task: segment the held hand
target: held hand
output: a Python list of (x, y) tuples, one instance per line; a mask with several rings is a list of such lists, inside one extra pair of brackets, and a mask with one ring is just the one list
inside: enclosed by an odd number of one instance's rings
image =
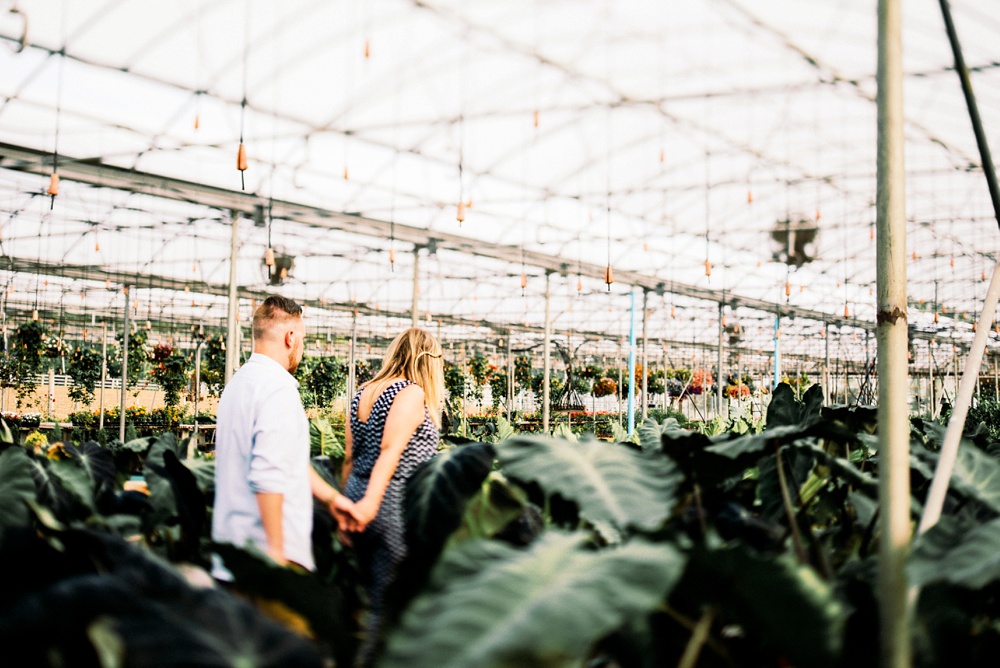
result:
[(348, 498), (341, 494), (337, 494), (329, 503), (328, 508), (338, 525), (338, 530), (342, 532), (347, 531), (360, 531), (359, 524), (356, 517), (356, 505)]
[(359, 526), (355, 531), (362, 531), (378, 516), (379, 506), (378, 502), (366, 496), (356, 503), (354, 509), (354, 518)]

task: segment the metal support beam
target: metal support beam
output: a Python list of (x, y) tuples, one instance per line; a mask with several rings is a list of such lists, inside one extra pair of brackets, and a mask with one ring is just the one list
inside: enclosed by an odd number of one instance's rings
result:
[(234, 210), (231, 214), (232, 233), (228, 293), (227, 329), (225, 371), (225, 383), (228, 383), (240, 364), (238, 308), (239, 304), (237, 278), (237, 267), (239, 243), (239, 213)]
[[(225, 189), (107, 164), (94, 160), (60, 155), (60, 175), (61, 179), (239, 212), (252, 217), (255, 207), (270, 207), (273, 217), (323, 229), (333, 229), (365, 237), (387, 239), (392, 235), (399, 241), (420, 246), (434, 245), (437, 249), (490, 258), (514, 265), (524, 265), (563, 275), (573, 272), (603, 280), (606, 265), (584, 262), (570, 262), (562, 257), (525, 249), (518, 245), (484, 243), (480, 240), (438, 230), (429, 230), (283, 200), (270, 200), (251, 193)], [(616, 279), (620, 282), (660, 293), (668, 292), (696, 299), (773, 313), (776, 309), (774, 302), (674, 281), (667, 282), (660, 278), (622, 269), (616, 269)], [(50, 171), (51, 153), (0, 142), (0, 168), (45, 175)], [(859, 328), (872, 328), (872, 323), (791, 305), (782, 305), (781, 313), (790, 317), (812, 320)]]
[(550, 385), (551, 363), (551, 318), (550, 313), (551, 291), (550, 286), (552, 273), (546, 272), (545, 291), (543, 349), (543, 372), (542, 425), (544, 433), (548, 433), (550, 420)]
[(642, 385), (641, 389), (642, 401), (642, 408), (641, 415), (643, 420), (647, 419), (648, 415), (648, 378), (649, 374), (648, 355), (648, 290), (643, 290), (643, 297), (642, 334)]
[(723, 413), (724, 389), (723, 366), (724, 342), (725, 327), (724, 324), (724, 304), (720, 303), (718, 307), (719, 320), (718, 325), (718, 343), (717, 358), (716, 381), (717, 409), (717, 415), (722, 417)]

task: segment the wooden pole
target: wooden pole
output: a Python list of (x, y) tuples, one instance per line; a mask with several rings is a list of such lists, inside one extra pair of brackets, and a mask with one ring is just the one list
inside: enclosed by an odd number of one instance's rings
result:
[(415, 328), (418, 326), (419, 316), (418, 308), (420, 287), (419, 282), (419, 258), (420, 246), (415, 246), (413, 251), (414, 261), (412, 288), (411, 317), (411, 327)]
[(238, 308), (239, 303), (238, 296), (237, 264), (239, 241), (239, 213), (233, 209), (231, 216), (232, 233), (231, 244), (230, 267), (228, 293), (227, 332), (225, 370), (225, 383), (229, 382), (240, 363), (240, 354)]
[(107, 376), (107, 342), (106, 323), (102, 323), (102, 357), (101, 380), (99, 404), (99, 431), (104, 430), (105, 387)]
[(123, 330), (122, 360), (121, 369), (121, 385), (119, 419), (119, 439), (123, 444), (125, 441), (125, 424), (126, 402), (128, 358), (128, 348), (130, 332), (129, 321), (130, 297), (129, 295), (130, 291), (129, 286), (124, 286), (125, 304)]
[(907, 339), (905, 179), (902, 83), (901, 0), (878, 0), (877, 183), (876, 203), (877, 255), (878, 430), (880, 462), (879, 493), (881, 520), (878, 579), (881, 634), (881, 665), (885, 668), (908, 668), (912, 665), (910, 635), (910, 609), (904, 568), (911, 538), (910, 522), (909, 447)]

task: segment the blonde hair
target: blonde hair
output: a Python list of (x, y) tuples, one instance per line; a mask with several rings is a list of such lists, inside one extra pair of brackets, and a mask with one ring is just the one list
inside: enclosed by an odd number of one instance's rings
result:
[(411, 381), (420, 386), (424, 390), (426, 404), (431, 420), (439, 429), (441, 424), (441, 413), (444, 394), (444, 381), (442, 349), (437, 340), (428, 332), (419, 328), (409, 328), (398, 335), (390, 344), (385, 355), (381, 369), (371, 380), (363, 384), (362, 388), (372, 385), (376, 386), (376, 396), (382, 392), (391, 379), (401, 377)]

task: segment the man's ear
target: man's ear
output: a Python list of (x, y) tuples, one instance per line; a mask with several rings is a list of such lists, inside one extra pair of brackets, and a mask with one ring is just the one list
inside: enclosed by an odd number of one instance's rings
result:
[(284, 342), (287, 348), (292, 349), (294, 348), (294, 340), (295, 334), (294, 330), (289, 329), (291, 330), (287, 330), (284, 336)]

